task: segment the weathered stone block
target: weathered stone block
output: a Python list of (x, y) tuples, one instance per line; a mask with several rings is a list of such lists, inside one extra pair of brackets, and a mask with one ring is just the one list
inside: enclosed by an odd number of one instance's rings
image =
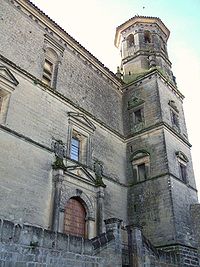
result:
[(20, 243), (24, 245), (35, 247), (38, 247), (42, 242), (42, 238), (43, 232), (42, 228), (35, 227), (28, 225), (24, 225), (23, 228), (20, 233)]
[(92, 241), (86, 239), (84, 240), (83, 249), (83, 253), (87, 255), (92, 255), (93, 252)]
[(65, 234), (59, 233), (57, 233), (57, 249), (60, 250), (64, 250), (64, 251), (68, 250), (68, 240), (69, 236)]
[(43, 245), (46, 248), (55, 248), (56, 246), (56, 233), (48, 230), (44, 230)]
[(1, 238), (2, 242), (4, 242), (8, 243), (12, 241), (13, 237), (14, 223), (6, 220), (4, 220), (3, 223), (2, 227), (2, 231)]
[(70, 234), (69, 239), (69, 251), (74, 253), (78, 253), (81, 254), (83, 250), (83, 238), (75, 236), (71, 236)]

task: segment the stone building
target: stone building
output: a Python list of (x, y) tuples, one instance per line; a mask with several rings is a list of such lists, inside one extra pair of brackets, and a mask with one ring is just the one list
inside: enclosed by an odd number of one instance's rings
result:
[(170, 32), (161, 20), (156, 17), (135, 16), (116, 28), (115, 44), (121, 51), (121, 64), (116, 74), (107, 69), (103, 64), (32, 3), (24, 0), (0, 0), (0, 178), (1, 255), (0, 266), (59, 266), (85, 266), (89, 267), (130, 266), (199, 266), (198, 252), (200, 240), (200, 231), (199, 227), (200, 213), (190, 150), (183, 109), (183, 94), (178, 90), (167, 51), (167, 42)]

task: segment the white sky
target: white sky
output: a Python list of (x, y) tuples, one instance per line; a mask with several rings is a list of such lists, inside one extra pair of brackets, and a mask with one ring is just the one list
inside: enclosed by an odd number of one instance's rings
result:
[(179, 90), (185, 95), (184, 106), (186, 120), (190, 143), (193, 145), (192, 150), (193, 163), (198, 190), (200, 191), (200, 166), (198, 159), (200, 152), (199, 122), (198, 115), (200, 112), (200, 37), (199, 31), (200, 27), (200, 0), (105, 0), (78, 0), (74, 1), (68, 0), (59, 0), (55, 1), (51, 0), (31, 0), (35, 4), (47, 14), (96, 57), (107, 67), (114, 72), (120, 63), (119, 53), (114, 46), (114, 37), (116, 27), (135, 15), (159, 16), (172, 33), (168, 42), (168, 49), (169, 57), (172, 63), (172, 69), (176, 77)]

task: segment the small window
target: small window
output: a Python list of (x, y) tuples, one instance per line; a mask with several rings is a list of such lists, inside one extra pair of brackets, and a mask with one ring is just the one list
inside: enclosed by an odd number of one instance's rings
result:
[(144, 30), (144, 42), (147, 43), (151, 43), (151, 35), (150, 31), (146, 30), (145, 32)]
[(79, 161), (80, 157), (80, 140), (78, 138), (74, 137), (72, 137), (71, 142), (70, 158), (74, 160)]
[(143, 110), (141, 109), (137, 109), (139, 110), (134, 111), (134, 123), (137, 124), (143, 121)]
[(127, 46), (128, 48), (134, 46), (134, 36), (135, 35), (131, 34), (127, 37)]
[(185, 183), (187, 182), (187, 169), (186, 165), (185, 165), (181, 163), (179, 163), (180, 171), (180, 176), (181, 180)]
[(189, 182), (187, 180), (187, 165), (189, 161), (187, 157), (183, 152), (179, 151), (178, 152), (177, 150), (176, 155), (178, 161), (179, 171), (179, 176), (181, 180), (185, 183)]
[(150, 170), (150, 156), (148, 152), (143, 150), (142, 151), (138, 151), (134, 153), (131, 155), (131, 159), (133, 170), (133, 177), (136, 183), (137, 182), (141, 182), (147, 180), (148, 176), (149, 178)]
[(136, 167), (138, 167), (138, 179), (139, 181), (143, 181), (146, 180), (146, 172), (145, 163), (141, 163), (143, 164), (140, 164)]

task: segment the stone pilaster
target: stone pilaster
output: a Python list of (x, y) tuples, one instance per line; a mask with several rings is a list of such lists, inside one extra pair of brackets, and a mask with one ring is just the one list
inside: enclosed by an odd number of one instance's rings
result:
[(130, 225), (126, 227), (127, 228), (128, 236), (129, 258), (130, 266), (131, 267), (143, 267), (143, 248), (142, 235), (141, 228), (135, 225)]
[(199, 257), (200, 257), (200, 204), (194, 204), (190, 206), (190, 209), (192, 221), (194, 234), (197, 245)]
[(89, 239), (94, 238), (95, 234), (95, 219), (93, 217), (89, 217), (85, 220), (87, 220), (87, 238)]
[(98, 188), (97, 197), (97, 235), (99, 235), (104, 232), (104, 188), (103, 186), (99, 186)]
[(122, 220), (117, 218), (110, 218), (105, 220), (104, 219), (106, 230), (106, 232), (113, 231), (113, 233), (115, 237), (116, 245), (116, 249), (121, 253), (122, 248), (121, 243), (121, 228)]
[(61, 188), (64, 176), (63, 171), (63, 169), (55, 169), (57, 170), (53, 170), (53, 174), (54, 192), (53, 209), (52, 226), (52, 230), (56, 232), (58, 231), (59, 227), (59, 216), (60, 204)]

